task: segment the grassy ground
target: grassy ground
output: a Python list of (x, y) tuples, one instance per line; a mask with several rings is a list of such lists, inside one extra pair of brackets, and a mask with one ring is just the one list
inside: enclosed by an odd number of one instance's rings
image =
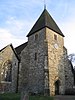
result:
[(53, 97), (47, 96), (31, 96), (30, 95), (29, 100), (54, 100)]
[[(7, 94), (3, 93), (5, 94), (0, 94), (0, 100), (20, 100), (20, 94), (8, 93)], [(54, 100), (53, 97), (45, 96), (31, 96), (30, 95), (29, 100)]]
[(0, 94), (0, 100), (20, 100), (20, 94), (8, 93), (3, 93), (5, 94)]

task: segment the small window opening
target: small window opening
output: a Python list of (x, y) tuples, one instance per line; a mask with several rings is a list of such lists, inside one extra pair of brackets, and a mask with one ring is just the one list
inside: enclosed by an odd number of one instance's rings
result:
[(54, 34), (54, 39), (57, 40), (57, 35)]
[(37, 53), (35, 53), (35, 60), (37, 60)]
[(38, 39), (38, 34), (35, 34), (35, 41), (39, 40)]

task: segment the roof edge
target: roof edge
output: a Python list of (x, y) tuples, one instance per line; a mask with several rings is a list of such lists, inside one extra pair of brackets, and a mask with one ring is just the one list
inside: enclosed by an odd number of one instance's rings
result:
[(20, 61), (20, 60), (15, 49), (12, 44), (11, 42), (10, 44), (1, 49), (0, 52), (1, 52), (6, 48), (9, 46), (10, 46), (18, 60)]
[(33, 33), (31, 34), (29, 34), (25, 37), (28, 37), (34, 34), (42, 29), (47, 27), (48, 28), (60, 35), (64, 37), (65, 37), (62, 32), (62, 34), (59, 33), (47, 26), (45, 26), (37, 30)]

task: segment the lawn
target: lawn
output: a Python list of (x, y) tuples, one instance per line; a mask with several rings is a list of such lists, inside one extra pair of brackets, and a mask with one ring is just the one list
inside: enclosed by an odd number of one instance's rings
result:
[[(0, 100), (20, 100), (20, 94), (8, 93), (4, 94), (6, 93), (2, 94), (0, 94)], [(47, 96), (31, 96), (30, 95), (29, 100), (54, 100), (53, 97)]]
[(20, 94), (16, 93), (17, 94), (13, 93), (3, 93), (5, 94), (0, 94), (0, 100), (20, 100)]
[(53, 97), (47, 96), (31, 96), (30, 95), (29, 100), (54, 100)]

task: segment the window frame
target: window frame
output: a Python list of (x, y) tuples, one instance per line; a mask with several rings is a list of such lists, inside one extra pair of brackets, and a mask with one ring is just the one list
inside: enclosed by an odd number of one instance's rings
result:
[(3, 74), (1, 74), (1, 82), (12, 82), (12, 64), (10, 60), (6, 60), (8, 61), (4, 62), (2, 70)]

